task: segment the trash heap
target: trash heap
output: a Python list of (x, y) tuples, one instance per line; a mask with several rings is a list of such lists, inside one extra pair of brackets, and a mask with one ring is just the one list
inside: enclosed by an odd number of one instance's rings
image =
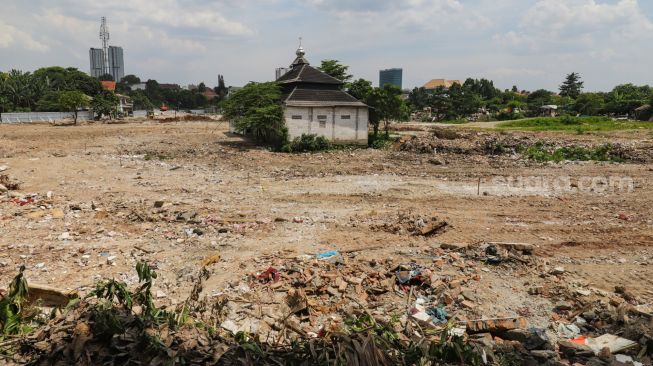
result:
[[(189, 321), (179, 329), (138, 321), (139, 310), (121, 312), (118, 316), (128, 325), (129, 335), (103, 340), (95, 333), (99, 324), (106, 328), (106, 319), (98, 319), (97, 310), (85, 303), (51, 322), (26, 342), (27, 358), (50, 363), (68, 361), (85, 356), (89, 362), (125, 362), (132, 359), (147, 364), (164, 364), (167, 354), (194, 364), (210, 364), (227, 359), (236, 364), (349, 364), (417, 364), (423, 357), (449, 364), (571, 365), (575, 363), (591, 365), (649, 365), (653, 350), (651, 313), (625, 288), (600, 300), (565, 281), (566, 271), (562, 267), (547, 268), (535, 254), (532, 245), (520, 243), (478, 243), (472, 246), (447, 244), (413, 252), (413, 260), (388, 258), (376, 259), (365, 253), (370, 248), (299, 255), (282, 252), (254, 260), (243, 267), (263, 264), (260, 269), (237, 276), (223, 290), (207, 289), (201, 301), (198, 296), (209, 273), (204, 267), (190, 297), (174, 310), (190, 317), (203, 326), (192, 327)], [(477, 295), (486, 284), (481, 281), (485, 275), (516, 275), (534, 270), (542, 272), (538, 282), (529, 283), (524, 296), (551, 299), (551, 318), (547, 326), (532, 323), (531, 308), (522, 308), (506, 316), (482, 313), (479, 309), (484, 300)], [(161, 341), (161, 352), (144, 351), (135, 356), (129, 354), (139, 351), (143, 333)], [(89, 338), (87, 346), (76, 344), (80, 333)], [(95, 358), (87, 352), (89, 346), (103, 358)]]

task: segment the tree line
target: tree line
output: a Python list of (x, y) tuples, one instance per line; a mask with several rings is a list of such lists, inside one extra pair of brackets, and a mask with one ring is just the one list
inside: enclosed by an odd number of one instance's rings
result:
[(558, 113), (565, 114), (591, 116), (635, 117), (635, 110), (644, 105), (653, 103), (653, 88), (647, 85), (641, 86), (630, 84), (618, 85), (608, 92), (583, 92), (584, 84), (578, 73), (572, 73), (566, 76), (557, 93), (543, 89), (532, 91), (519, 90), (516, 86), (502, 91), (494, 86), (492, 81), (485, 79), (467, 79), (462, 85), (456, 84), (448, 88), (440, 87), (433, 90), (428, 90), (422, 87), (413, 89), (407, 97), (412, 111), (419, 114), (423, 119), (441, 121), (460, 119), (480, 118), (500, 120), (508, 120), (538, 116), (541, 112), (543, 106), (554, 105), (558, 107)]
[[(33, 72), (25, 72), (18, 70), (11, 70), (7, 72), (0, 72), (0, 112), (67, 111), (74, 112), (80, 109), (91, 108), (95, 111), (104, 111), (106, 115), (115, 114), (115, 106), (119, 103), (115, 93), (103, 89), (100, 81), (114, 79), (109, 75), (104, 75), (99, 78), (95, 78), (75, 68), (66, 68), (54, 66), (37, 69)], [(193, 109), (216, 105), (228, 94), (222, 74), (218, 76), (218, 85), (213, 89), (216, 95), (214, 99), (208, 99), (202, 94), (209, 88), (201, 82), (195, 90), (186, 90), (178, 87), (164, 88), (155, 80), (146, 80), (144, 90), (132, 90), (134, 85), (141, 83), (141, 79), (134, 75), (128, 75), (116, 83), (116, 92), (131, 97), (135, 108), (151, 110), (163, 104), (180, 109)]]

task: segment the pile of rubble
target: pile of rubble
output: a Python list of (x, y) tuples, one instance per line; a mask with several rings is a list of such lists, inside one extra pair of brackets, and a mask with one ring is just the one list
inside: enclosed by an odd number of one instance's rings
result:
[[(445, 153), (472, 155), (516, 155), (520, 152), (534, 146), (551, 152), (561, 148), (577, 148), (592, 149), (600, 146), (595, 142), (555, 139), (544, 137), (539, 137), (532, 134), (523, 134), (515, 133), (505, 134), (485, 132), (464, 132), (456, 131), (446, 132), (448, 129), (435, 128), (431, 135), (402, 136), (397, 145), (397, 150), (425, 154), (447, 154)], [(620, 159), (637, 162), (649, 162), (653, 160), (650, 143), (642, 142), (636, 144), (630, 143), (628, 144), (617, 142), (610, 144), (610, 156)]]
[[(450, 342), (462, 341), (482, 364), (566, 365), (574, 363), (598, 365), (648, 365), (653, 351), (653, 323), (650, 310), (625, 288), (619, 288), (613, 295), (579, 287), (566, 279), (567, 272), (561, 267), (549, 268), (546, 261), (536, 256), (534, 246), (523, 243), (479, 243), (474, 245), (443, 245), (415, 251), (409, 261), (392, 258), (375, 259), (366, 254), (371, 248), (300, 255), (283, 252), (254, 259), (251, 264), (261, 265), (261, 269), (235, 278), (222, 290), (213, 290), (198, 302), (198, 291), (176, 309), (182, 313), (186, 310), (203, 325), (199, 330), (189, 325), (176, 329), (138, 322), (139, 310), (121, 312), (116, 315), (128, 329), (123, 336), (102, 339), (97, 327), (106, 327), (106, 319), (99, 319), (96, 308), (85, 303), (53, 321), (26, 340), (24, 357), (51, 363), (70, 361), (85, 357), (86, 363), (136, 361), (151, 364), (161, 364), (167, 359), (154, 349), (131, 356), (141, 345), (144, 333), (156, 338), (167, 354), (200, 364), (211, 364), (223, 357), (232, 357), (245, 339), (271, 352), (290, 349), (303, 342), (334, 342), (335, 335), (356, 335), (362, 331), (375, 333), (379, 324), (401, 345), (437, 343), (449, 336)], [(483, 278), (491, 274), (517, 276), (535, 271), (540, 273), (539, 280), (526, 283), (528, 296), (552, 300), (548, 325), (534, 320), (532, 312), (542, 310), (522, 307), (512, 313), (487, 311)], [(201, 284), (210, 274), (204, 268), (197, 283)], [(208, 333), (202, 328), (212, 328), (216, 330)]]

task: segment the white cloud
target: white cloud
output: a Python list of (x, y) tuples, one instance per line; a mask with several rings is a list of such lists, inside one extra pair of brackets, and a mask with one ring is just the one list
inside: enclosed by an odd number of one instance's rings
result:
[(587, 50), (606, 46), (609, 42), (621, 43), (647, 39), (652, 40), (653, 22), (645, 15), (637, 0), (621, 0), (611, 3), (600, 3), (595, 0), (539, 0), (525, 12), (520, 22), (518, 29), (495, 35), (493, 39), (500, 45), (515, 48), (527, 48), (532, 51), (543, 52), (555, 52), (571, 48)]
[(485, 28), (491, 24), (490, 20), (479, 13), (467, 8), (458, 0), (372, 0), (356, 1), (334, 0), (309, 0), (310, 3), (334, 14), (345, 23), (356, 25), (363, 23), (369, 26), (372, 25), (376, 28), (395, 29), (400, 28), (407, 29), (438, 30), (451, 25), (461, 25), (468, 30), (473, 30)]
[(16, 47), (26, 49), (26, 50), (42, 52), (46, 51), (50, 48), (48, 46), (34, 39), (30, 34), (25, 32), (10, 24), (5, 23), (0, 19), (0, 48)]

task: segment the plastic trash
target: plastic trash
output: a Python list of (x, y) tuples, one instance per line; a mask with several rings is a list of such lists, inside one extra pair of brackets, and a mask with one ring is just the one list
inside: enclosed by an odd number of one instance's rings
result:
[(316, 255), (317, 259), (325, 259), (337, 256), (339, 255), (339, 252), (336, 250), (333, 250), (325, 252), (317, 254)]

